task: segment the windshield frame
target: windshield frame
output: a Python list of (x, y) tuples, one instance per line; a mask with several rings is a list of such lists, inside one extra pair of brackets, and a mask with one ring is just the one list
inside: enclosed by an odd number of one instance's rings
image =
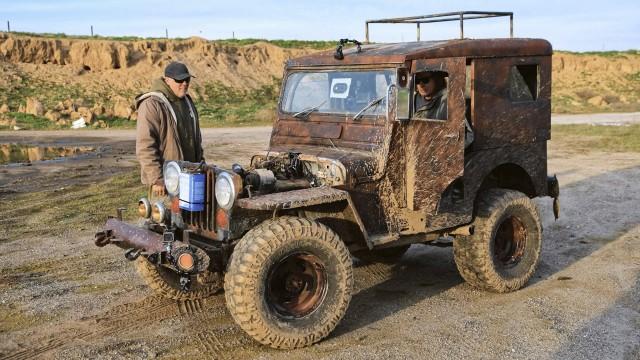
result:
[[(320, 73), (343, 72), (378, 72), (382, 73), (387, 71), (391, 73), (392, 80), (389, 84), (385, 85), (385, 90), (390, 84), (398, 85), (398, 78), (397, 76), (398, 64), (376, 64), (375, 66), (371, 65), (363, 66), (351, 66), (339, 67), (331, 66), (297, 67), (287, 69), (282, 83), (282, 87), (277, 110), (281, 117), (300, 119), (293, 116), (300, 111), (288, 111), (284, 109), (288, 83), (295, 74), (302, 73)], [(360, 108), (354, 111), (330, 112), (323, 111), (319, 109), (311, 112), (307, 115), (316, 117), (318, 116), (325, 117), (353, 119), (360, 110)], [(381, 116), (386, 116), (386, 105), (378, 113), (372, 114), (367, 111), (358, 117), (360, 121), (365, 118), (377, 118)], [(331, 98), (327, 97), (327, 101)], [(299, 83), (294, 86), (299, 86)], [(297, 91), (297, 88), (292, 91)]]

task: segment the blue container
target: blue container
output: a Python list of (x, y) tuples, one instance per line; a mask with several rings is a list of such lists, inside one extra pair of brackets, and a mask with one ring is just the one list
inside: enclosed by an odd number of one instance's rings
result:
[(205, 204), (205, 190), (206, 174), (197, 174), (181, 173), (179, 179), (179, 207), (182, 209), (194, 212), (203, 211)]

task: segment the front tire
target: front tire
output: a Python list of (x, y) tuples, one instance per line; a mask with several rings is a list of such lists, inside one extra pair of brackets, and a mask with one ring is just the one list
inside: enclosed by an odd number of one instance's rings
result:
[(480, 195), (476, 217), (474, 221), (474, 235), (457, 237), (454, 242), (454, 256), (456, 265), (462, 277), (470, 284), (476, 287), (491, 291), (504, 293), (514, 291), (524, 286), (533, 275), (539, 262), (542, 243), (542, 228), (537, 208), (534, 202), (521, 192), (504, 189), (490, 189)]
[(228, 308), (235, 321), (252, 337), (259, 342), (274, 348), (290, 349), (308, 346), (326, 337), (343, 317), (350, 301), (353, 284), (351, 256), (337, 234), (326, 226), (311, 220), (294, 217), (282, 217), (277, 219), (268, 220), (248, 232), (239, 242), (234, 249), (225, 278), (225, 294)]

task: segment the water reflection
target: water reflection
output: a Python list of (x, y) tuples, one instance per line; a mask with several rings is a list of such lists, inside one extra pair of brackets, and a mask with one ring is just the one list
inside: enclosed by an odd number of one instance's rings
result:
[(22, 163), (36, 161), (49, 160), (59, 158), (75, 156), (95, 151), (95, 148), (87, 146), (39, 146), (20, 144), (0, 144), (0, 164), (17, 163)]

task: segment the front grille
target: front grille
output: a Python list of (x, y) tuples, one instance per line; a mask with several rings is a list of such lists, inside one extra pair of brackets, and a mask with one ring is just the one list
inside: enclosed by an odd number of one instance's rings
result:
[(216, 203), (214, 197), (215, 175), (215, 170), (213, 166), (207, 166), (205, 169), (206, 178), (205, 185), (205, 203), (204, 210), (199, 212), (193, 212), (185, 210), (181, 210), (183, 220), (189, 229), (194, 230), (198, 233), (212, 237), (215, 232), (215, 205)]

